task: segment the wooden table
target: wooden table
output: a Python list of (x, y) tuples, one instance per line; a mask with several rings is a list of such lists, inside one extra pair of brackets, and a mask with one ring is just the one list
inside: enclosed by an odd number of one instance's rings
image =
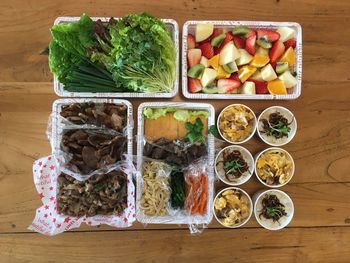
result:
[[(7, 262), (124, 262), (177, 262), (181, 261), (218, 262), (350, 262), (350, 184), (349, 176), (350, 148), (350, 102), (349, 71), (350, 45), (350, 1), (309, 0), (301, 1), (273, 0), (265, 1), (231, 1), (226, 0), (210, 1), (173, 1), (169, 0), (157, 1), (126, 0), (118, 1), (73, 1), (14, 0), (1, 2), (0, 31), (0, 213), (0, 262)], [(56, 98), (52, 86), (52, 76), (49, 71), (46, 56), (40, 55), (50, 40), (49, 29), (56, 17), (65, 15), (78, 16), (84, 11), (93, 16), (121, 16), (129, 12), (140, 12), (146, 10), (159, 17), (176, 19), (181, 27), (186, 20), (197, 19), (298, 21), (303, 27), (303, 80), (301, 97), (294, 101), (243, 101), (257, 112), (271, 105), (284, 105), (294, 112), (298, 121), (298, 132), (293, 141), (285, 147), (293, 156), (296, 162), (296, 173), (291, 183), (282, 189), (291, 195), (296, 206), (295, 216), (289, 227), (281, 231), (273, 232), (262, 229), (252, 218), (244, 228), (233, 230), (221, 228), (215, 221), (201, 235), (191, 236), (186, 226), (147, 225), (145, 229), (139, 223), (130, 229), (123, 231), (104, 226), (98, 227), (85, 227), (54, 237), (47, 237), (27, 231), (27, 227), (32, 221), (36, 208), (40, 206), (40, 201), (34, 188), (31, 169), (34, 159), (50, 154), (50, 146), (45, 133), (52, 103)], [(242, 187), (251, 194), (263, 188), (255, 178)], [(255, 152), (267, 147), (256, 138), (246, 145), (251, 151)], [(233, 101), (210, 101), (215, 107), (217, 112)], [(142, 100), (132, 100), (135, 109)], [(179, 94), (174, 101), (185, 100)]]

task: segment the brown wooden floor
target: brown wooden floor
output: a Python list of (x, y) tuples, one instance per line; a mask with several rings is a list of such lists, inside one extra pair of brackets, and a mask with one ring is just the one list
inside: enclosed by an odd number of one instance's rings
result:
[[(350, 2), (322, 0), (289, 1), (285, 0), (251, 1), (207, 0), (157, 1), (153, 0), (121, 1), (73, 1), (14, 0), (0, 2), (0, 262), (181, 262), (185, 261), (218, 262), (350, 262), (350, 116)], [(145, 227), (137, 223), (133, 228), (123, 231), (104, 226), (94, 228), (85, 226), (79, 229), (50, 238), (26, 230), (33, 218), (35, 210), (40, 204), (32, 179), (31, 167), (34, 160), (50, 153), (50, 146), (45, 133), (52, 103), (57, 98), (52, 89), (52, 76), (49, 71), (46, 57), (39, 54), (50, 41), (49, 28), (57, 16), (70, 15), (79, 16), (83, 11), (92, 16), (121, 16), (127, 13), (147, 11), (159, 17), (176, 19), (181, 29), (184, 21), (198, 19), (296, 21), (303, 26), (303, 73), (302, 96), (295, 101), (243, 101), (257, 112), (271, 105), (284, 105), (294, 112), (298, 121), (298, 132), (293, 141), (284, 148), (291, 152), (296, 162), (296, 173), (291, 183), (282, 189), (289, 193), (294, 201), (296, 210), (294, 219), (288, 228), (277, 232), (270, 232), (263, 229), (252, 219), (244, 228), (235, 230), (223, 229), (214, 221), (201, 235), (191, 236), (186, 226), (152, 225)], [(251, 194), (263, 188), (255, 178), (242, 187)], [(267, 146), (255, 138), (245, 145), (253, 152), (257, 152)], [(232, 101), (210, 101), (218, 112)], [(132, 100), (135, 109), (142, 100)], [(173, 100), (185, 100), (180, 95)]]

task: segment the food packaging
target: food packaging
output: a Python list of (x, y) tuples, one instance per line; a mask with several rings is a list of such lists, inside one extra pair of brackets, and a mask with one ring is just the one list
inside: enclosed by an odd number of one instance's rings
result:
[[(219, 133), (221, 137), (222, 138), (227, 142), (231, 144), (242, 144), (248, 141), (254, 136), (257, 126), (257, 121), (256, 116), (253, 110), (247, 106), (243, 104), (230, 104), (222, 110), (218, 116), (216, 125)], [(253, 117), (253, 122), (252, 126), (253, 126), (251, 133), (247, 138), (241, 141), (234, 141), (236, 142), (231, 141), (224, 137), (221, 130), (220, 129), (220, 120), (223, 114), (228, 108), (232, 107), (235, 106), (242, 106), (247, 109), (252, 113)]]
[[(276, 189), (270, 189), (268, 190), (262, 190), (255, 193), (253, 197), (254, 207), (254, 214), (257, 221), (260, 225), (266, 229), (271, 230), (279, 230), (287, 226), (291, 221), (294, 215), (294, 205), (292, 200), (287, 193), (284, 192)], [(259, 217), (260, 212), (262, 209), (261, 200), (265, 194), (273, 194), (277, 196), (283, 205), (285, 205), (285, 210), (288, 216), (284, 216), (280, 218), (279, 222), (273, 222), (273, 220), (267, 219), (262, 218), (264, 217)]]
[[(274, 22), (252, 21), (208, 21), (200, 20), (198, 21), (188, 21), (183, 25), (182, 42), (182, 90), (185, 97), (191, 99), (236, 99), (259, 100), (292, 100), (297, 98), (301, 95), (302, 65), (302, 30), (300, 24), (293, 22)], [(286, 26), (294, 28), (296, 32), (296, 46), (295, 50), (296, 54), (296, 64), (294, 69), (297, 74), (297, 83), (295, 87), (288, 89), (288, 94), (284, 95), (258, 94), (251, 95), (249, 94), (215, 94), (193, 93), (188, 92), (188, 85), (187, 74), (188, 70), (187, 61), (187, 34), (194, 34), (195, 26), (198, 24), (213, 24), (216, 26), (230, 30), (232, 30), (232, 27), (243, 25), (254, 28), (276, 29), (281, 26)]]
[[(173, 40), (174, 45), (176, 52), (176, 74), (174, 84), (173, 91), (169, 93), (148, 93), (126, 92), (102, 93), (80, 92), (71, 92), (64, 90), (63, 86), (54, 75), (54, 90), (57, 95), (61, 97), (90, 97), (111, 98), (115, 97), (124, 98), (130, 97), (131, 98), (173, 98), (178, 92), (179, 80), (179, 38), (178, 25), (176, 21), (171, 19), (161, 19), (161, 21), (165, 23), (168, 29)], [(80, 17), (59, 17), (54, 21), (54, 25), (64, 23), (68, 23), (78, 21)], [(103, 22), (107, 22), (110, 17), (91, 17), (91, 19), (95, 21), (99, 19)]]
[[(88, 132), (96, 132), (100, 134), (110, 134), (113, 136), (125, 136), (127, 140), (126, 154), (130, 157), (132, 154), (132, 147), (133, 139), (132, 134), (133, 126), (132, 107), (131, 103), (125, 100), (113, 99), (78, 99), (59, 99), (54, 102), (51, 117), (51, 127), (49, 124), (48, 135), (52, 148), (52, 153), (60, 166), (61, 171), (80, 180), (82, 180), (95, 174), (108, 171), (111, 167), (106, 167), (105, 169), (97, 170), (85, 175), (73, 171), (64, 165), (72, 158), (68, 154), (64, 153), (61, 148), (61, 142), (65, 131), (82, 129)], [(60, 116), (61, 109), (63, 105), (68, 105), (74, 103), (87, 103), (85, 102), (104, 103), (113, 103), (117, 105), (125, 105), (127, 108), (126, 125), (123, 131), (123, 135), (112, 129), (98, 127), (98, 126), (86, 124), (82, 125), (73, 124)]]
[[(248, 181), (251, 177), (254, 172), (254, 170), (255, 164), (254, 159), (250, 152), (245, 148), (241, 146), (237, 145), (232, 145), (224, 148), (220, 150), (215, 159), (215, 172), (218, 178), (223, 182), (231, 186), (236, 186), (241, 185)], [(242, 155), (244, 159), (247, 163), (249, 168), (249, 170), (242, 174), (241, 177), (236, 180), (236, 182), (229, 181), (225, 176), (225, 172), (223, 169), (223, 165), (219, 166), (218, 163), (224, 160), (222, 156), (224, 151), (231, 151), (235, 150), (238, 150)]]
[(223, 226), (229, 228), (237, 228), (241, 227), (247, 223), (250, 219), (252, 215), (253, 211), (253, 204), (252, 200), (247, 192), (246, 193), (243, 189), (236, 187), (227, 187), (229, 188), (225, 188), (218, 192), (214, 199), (214, 203), (215, 205), (215, 202), (220, 195), (224, 192), (228, 190), (237, 190), (241, 192), (248, 200), (249, 206), (249, 214), (247, 218), (240, 223), (235, 225), (229, 226), (223, 224), (216, 214), (214, 205), (213, 206), (213, 213), (216, 220)]
[[(262, 141), (271, 146), (282, 146), (290, 142), (294, 137), (296, 133), (297, 129), (297, 123), (296, 119), (294, 115), (291, 111), (284, 107), (278, 106), (273, 106), (264, 110), (259, 116), (257, 122), (258, 122), (257, 127), (257, 132)], [(275, 112), (279, 112), (280, 113), (287, 119), (290, 124), (289, 127), (290, 127), (290, 131), (288, 135), (288, 137), (284, 137), (279, 139), (275, 139), (273, 136), (268, 136), (262, 133), (263, 128), (263, 124), (260, 119), (268, 119), (270, 114)]]
[[(208, 195), (206, 207), (206, 214), (202, 216), (200, 215), (191, 215), (180, 210), (168, 210), (171, 212), (164, 216), (148, 216), (143, 213), (141, 207), (142, 190), (143, 182), (142, 176), (143, 162), (151, 160), (143, 156), (143, 152), (146, 141), (144, 134), (144, 118), (143, 111), (145, 107), (154, 108), (167, 108), (169, 107), (178, 109), (201, 110), (205, 110), (209, 112), (208, 121), (208, 128), (215, 123), (215, 117), (214, 108), (209, 104), (194, 103), (152, 102), (149, 103), (142, 103), (138, 109), (138, 124), (137, 151), (137, 168), (138, 172), (136, 178), (136, 209), (137, 213), (136, 217), (138, 221), (145, 225), (150, 224), (186, 224), (189, 226), (191, 233), (199, 233), (205, 226), (211, 222), (212, 218), (212, 205), (214, 189), (214, 171), (213, 166), (215, 150), (214, 145), (214, 138), (210, 133), (207, 137), (206, 141), (208, 153), (207, 157), (201, 159), (185, 168), (184, 169), (198, 175), (200, 171), (206, 175), (208, 184)], [(165, 171), (161, 176), (169, 177), (170, 171), (166, 169), (162, 169)], [(186, 171), (184, 171), (185, 178), (186, 180)], [(167, 185), (165, 188), (169, 188)]]
[(33, 174), (35, 186), (42, 203), (42, 206), (36, 210), (36, 214), (32, 223), (27, 229), (46, 235), (51, 236), (79, 227), (83, 223), (93, 226), (104, 224), (119, 228), (123, 228), (130, 227), (135, 220), (135, 202), (134, 198), (135, 194), (135, 189), (132, 179), (132, 175), (136, 172), (135, 168), (130, 160), (124, 161), (114, 165), (113, 169), (123, 171), (127, 176), (127, 206), (123, 212), (124, 213), (113, 215), (96, 215), (92, 217), (84, 216), (79, 216), (73, 217), (57, 213), (57, 206), (56, 199), (58, 187), (57, 179), (61, 172), (53, 155), (46, 157), (44, 157), (34, 162), (33, 167)]
[[(278, 147), (272, 147), (265, 149), (259, 153), (258, 152), (255, 156), (255, 162), (254, 171), (257, 178), (262, 184), (268, 187), (273, 188), (278, 188), (283, 186), (289, 183), (289, 182), (292, 178), (294, 176), (295, 170), (295, 163), (293, 158), (290, 154), (290, 153), (283, 149)], [(286, 153), (286, 154), (292, 163), (291, 174), (288, 180), (286, 180), (283, 184), (273, 185), (268, 184), (261, 179), (257, 172), (257, 163), (261, 155), (270, 150), (278, 150)]]

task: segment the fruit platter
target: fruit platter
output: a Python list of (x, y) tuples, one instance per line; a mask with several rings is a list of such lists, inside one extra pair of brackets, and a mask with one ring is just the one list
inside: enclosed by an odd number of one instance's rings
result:
[(184, 24), (183, 31), (182, 56), (182, 86), (184, 97), (192, 99), (295, 99), (301, 95), (301, 76), (302, 62), (301, 39), (301, 28), (299, 24), (295, 23), (253, 22), (243, 21), (189, 21)]

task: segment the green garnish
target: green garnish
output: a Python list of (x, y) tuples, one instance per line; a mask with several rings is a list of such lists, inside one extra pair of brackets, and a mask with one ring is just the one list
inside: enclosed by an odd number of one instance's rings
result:
[(195, 143), (196, 142), (204, 142), (204, 138), (202, 134), (202, 133), (204, 126), (200, 118), (196, 118), (195, 122), (192, 124), (191, 122), (187, 122), (185, 123), (185, 127), (188, 131), (188, 132), (185, 137), (186, 138), (188, 139), (191, 144)]
[(220, 136), (219, 135), (219, 132), (216, 126), (217, 125), (211, 125), (208, 130), (208, 133), (214, 135), (216, 137)]
[(224, 165), (224, 170), (227, 171), (226, 174), (234, 173), (238, 172), (242, 173), (240, 169), (240, 168), (244, 167), (239, 163), (240, 161), (240, 159), (238, 158), (235, 159), (230, 161), (225, 162)]

